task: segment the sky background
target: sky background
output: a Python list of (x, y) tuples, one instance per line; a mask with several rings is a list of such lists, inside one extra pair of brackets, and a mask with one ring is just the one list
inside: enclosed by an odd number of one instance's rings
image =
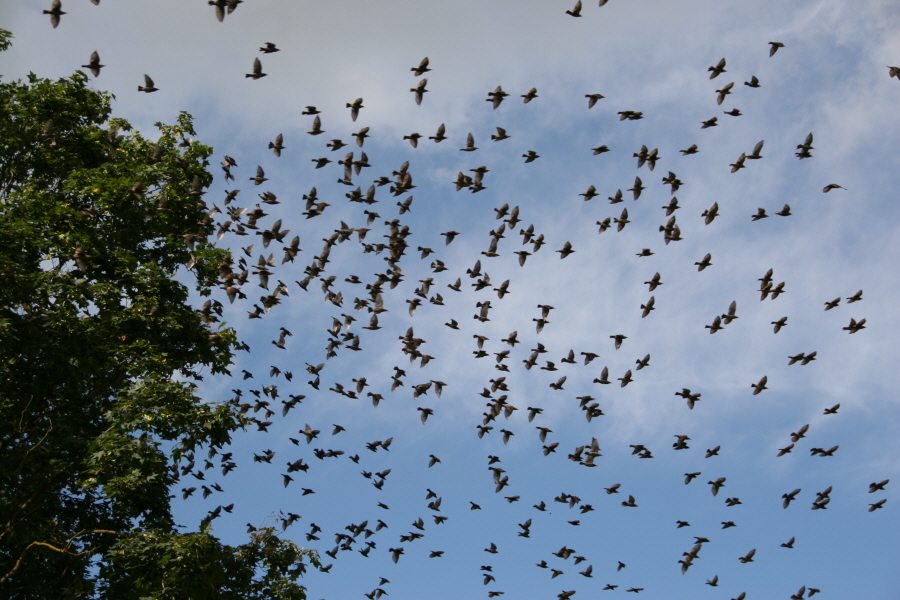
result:
[[(890, 0), (724, 3), (710, 0), (586, 2), (580, 19), (565, 14), (575, 2), (515, 0), (473, 1), (247, 0), (220, 23), (207, 2), (178, 0), (143, 2), (65, 0), (61, 24), (54, 31), (39, 1), (3, 2), (0, 23), (16, 36), (0, 60), (3, 78), (69, 76), (97, 50), (105, 67), (92, 84), (115, 94), (114, 115), (127, 119), (148, 138), (183, 110), (193, 114), (199, 141), (215, 147), (208, 203), (223, 209), (225, 190), (242, 190), (232, 205), (254, 208), (262, 192), (277, 194), (260, 231), (279, 218), (303, 248), (295, 262), (281, 265), (282, 245), (227, 233), (220, 243), (251, 263), (275, 253), (270, 292), (281, 279), (290, 294), (260, 320), (247, 319), (263, 290), (252, 275), (242, 290), (249, 299), (225, 304), (224, 320), (252, 350), (237, 353), (231, 378), (205, 377), (201, 390), (209, 401), (256, 401), (251, 391), (277, 384), (269, 432), (241, 431), (229, 447), (238, 468), (222, 477), (217, 455), (203, 482), (188, 475), (173, 487), (176, 517), (189, 531), (218, 504), (236, 506), (213, 523), (214, 533), (230, 544), (245, 541), (247, 525), (278, 524), (279, 512), (302, 515), (284, 534), (319, 553), (329, 573), (309, 572), (303, 581), (313, 599), (357, 598), (380, 587), (394, 599), (480, 597), (502, 590), (507, 598), (549, 598), (574, 589), (578, 597), (619, 597), (630, 587), (653, 599), (788, 598), (802, 586), (819, 588), (821, 598), (900, 598), (900, 526), (894, 490), (900, 481), (898, 338), (900, 331), (900, 235), (899, 83), (885, 66), (900, 64), (900, 7)], [(379, 331), (363, 330), (372, 314), (353, 305), (387, 266), (384, 253), (365, 253), (356, 236), (332, 248), (326, 272), (345, 299), (341, 307), (325, 301), (318, 277), (304, 291), (296, 283), (335, 229), (367, 227), (365, 210), (378, 212), (364, 243), (385, 243), (392, 218), (409, 227), (400, 285), (385, 291)], [(398, 197), (378, 186), (373, 206), (350, 202), (344, 195), (398, 169), (407, 160), (416, 188)], [(505, 376), (513, 414), (478, 439), (491, 379)], [(671, 170), (679, 179), (677, 221), (684, 240), (666, 245), (660, 230), (672, 193), (661, 180)], [(351, 314), (362, 352), (340, 348), (326, 361), (327, 329)], [(388, 526), (329, 558), (337, 534), (366, 521), (373, 532), (379, 519)], [(520, 223), (506, 230), (494, 257), (485, 256), (502, 205), (519, 208)], [(520, 230), (532, 225), (547, 243), (519, 267)], [(370, 164), (345, 187), (338, 159), (365, 150)], [(445, 305), (423, 302), (411, 317), (406, 302), (428, 276)], [(455, 191), (456, 173), (487, 166), (483, 192)], [(398, 339), (412, 326), (431, 362), (411, 364)], [(474, 289), (466, 273), (479, 259), (494, 288), (509, 279), (509, 294)], [(428, 90), (420, 107), (409, 90), (419, 80), (409, 70), (429, 56)], [(594, 438), (603, 454), (590, 469), (565, 457)], [(539, 342), (559, 371), (526, 370), (522, 363)], [(759, 281), (769, 268), (786, 293), (760, 302)], [(362, 376), (370, 385), (357, 400), (327, 390)], [(678, 563), (696, 536), (710, 538), (685, 576)], [(739, 318), (713, 336), (706, 327), (734, 301)], [(307, 220), (302, 197), (315, 187), (328, 208)], [(226, 491), (182, 500), (180, 488), (214, 482)], [(762, 157), (732, 175), (730, 165), (762, 139)], [(496, 494), (487, 456), (497, 456), (510, 485)], [(576, 398), (590, 394), (605, 414), (587, 422)], [(598, 235), (596, 221), (619, 216), (624, 206), (631, 222)], [(300, 458), (311, 466), (284, 488), (285, 463)], [(414, 384), (445, 381), (444, 394), (413, 397)], [(306, 105), (318, 107), (325, 135), (309, 136), (313, 117), (300, 115)], [(653, 172), (632, 157), (644, 145), (659, 152)], [(236, 159), (235, 182), (226, 182), (217, 164), (226, 154)], [(544, 456), (536, 427), (548, 427), (557, 452)], [(804, 423), (810, 428), (789, 455), (775, 456)], [(309, 385), (305, 364), (324, 364), (319, 391)], [(816, 492), (834, 487), (826, 510), (810, 510)], [(684, 388), (703, 394), (693, 411), (674, 393)], [(391, 470), (381, 491), (359, 473)], [(400, 544), (420, 516), (425, 521), (424, 538)], [(484, 98), (499, 85), (510, 94), (496, 110)], [(812, 131), (812, 158), (799, 160), (794, 153)], [(283, 418), (280, 405), (291, 393), (306, 397)], [(535, 333), (540, 303), (553, 306), (543, 331)], [(788, 356), (814, 351), (817, 361), (788, 366)], [(485, 299), (492, 301), (488, 322), (472, 319)], [(285, 139), (281, 158), (266, 148), (279, 132)], [(366, 443), (390, 438), (390, 451), (369, 452)], [(298, 432), (308, 424), (322, 433), (310, 445)], [(726, 57), (726, 72), (710, 81), (708, 68)], [(404, 385), (391, 393), (394, 366), (405, 370)], [(338, 458), (316, 459), (314, 448), (343, 450)], [(498, 371), (495, 354), (509, 349), (508, 372)], [(809, 448), (837, 446), (833, 457), (810, 456)], [(632, 443), (650, 448), (653, 460), (632, 456)], [(291, 331), (283, 350), (272, 345), (282, 326)], [(562, 493), (580, 497), (574, 508), (552, 501)], [(638, 175), (646, 187), (637, 201), (628, 190)], [(716, 202), (720, 215), (707, 226), (701, 214)], [(267, 77), (246, 79), (257, 56)], [(443, 499), (438, 513), (428, 508), (427, 489)], [(443, 122), (448, 139), (438, 144), (427, 140)], [(866, 329), (852, 335), (841, 329), (865, 317)], [(475, 358), (476, 335), (485, 336), (486, 358)], [(138, 93), (145, 72), (160, 91)], [(676, 434), (690, 436), (689, 449), (673, 450)], [(884, 491), (867, 494), (870, 482), (892, 479)], [(252, 460), (268, 448), (277, 453), (269, 465)], [(756, 396), (749, 385), (764, 376), (769, 388)], [(345, 104), (364, 99), (356, 123)], [(324, 145), (335, 137), (350, 145), (334, 153)], [(642, 319), (640, 306), (653, 296), (656, 310)], [(663, 284), (651, 293), (645, 283), (658, 271)], [(263, 56), (258, 47), (273, 41), (282, 51)], [(728, 477), (717, 497), (706, 481)], [(606, 365), (612, 385), (592, 384)], [(642, 111), (642, 120), (618, 120), (625, 110)], [(720, 107), (715, 90), (736, 83)], [(479, 150), (460, 153), (470, 131)], [(713, 265), (699, 273), (695, 264), (709, 252)], [(634, 381), (623, 389), (616, 380), (631, 368)], [(576, 550), (568, 561), (552, 555), (563, 546)], [(781, 494), (802, 489), (786, 511)], [(501, 341), (515, 330), (521, 343), (512, 348)], [(539, 96), (526, 105), (520, 96), (534, 86)], [(593, 184), (599, 195), (589, 202), (579, 196)], [(351, 135), (370, 127), (362, 149)], [(252, 185), (259, 164), (270, 181)], [(775, 335), (771, 323), (787, 315), (787, 325)], [(575, 252), (563, 260), (557, 252), (568, 241)], [(585, 93), (605, 95), (589, 110)], [(321, 156), (335, 161), (318, 170), (312, 160)], [(498, 125), (512, 137), (491, 142)], [(700, 130), (700, 123), (715, 116), (719, 126)], [(531, 149), (541, 156), (527, 165), (522, 155)], [(884, 509), (869, 513), (869, 504), (885, 498)], [(405, 215), (395, 203), (415, 197)], [(365, 392), (385, 396), (376, 409)], [(417, 149), (402, 138), (422, 133)], [(516, 534), (532, 518), (530, 538)], [(770, 58), (769, 41), (786, 44)], [(560, 363), (572, 348), (579, 363)], [(461, 232), (449, 246), (440, 233)], [(497, 579), (482, 585), (485, 565)], [(417, 408), (434, 409), (425, 425)], [(586, 366), (579, 352), (600, 354)], [(273, 365), (295, 377), (270, 376)], [(618, 351), (609, 337), (628, 336)], [(750, 221), (760, 206), (770, 218)], [(530, 423), (527, 407), (544, 409)], [(737, 560), (756, 548), (752, 564)], [(395, 565), (389, 548), (405, 551)], [(703, 473), (685, 486), (685, 472)], [(566, 375), (562, 391), (548, 387)], [(368, 558), (356, 552), (374, 541)], [(775, 216), (786, 202), (792, 216)], [(516, 434), (504, 445), (501, 428)], [(461, 277), (462, 293), (447, 289)], [(625, 201), (609, 204), (618, 188)], [(755, 74), (761, 87), (743, 86)], [(638, 508), (621, 506), (633, 494)], [(319, 540), (305, 536), (316, 523)], [(862, 302), (846, 302), (862, 288)], [(633, 370), (650, 353), (649, 367)]]

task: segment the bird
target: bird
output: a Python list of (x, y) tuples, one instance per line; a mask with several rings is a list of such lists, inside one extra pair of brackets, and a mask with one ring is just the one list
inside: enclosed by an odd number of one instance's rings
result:
[(105, 65), (100, 64), (100, 60), (98, 52), (95, 50), (92, 54), (89, 61), (86, 65), (81, 66), (90, 70), (95, 78), (99, 76), (101, 70)]
[(522, 155), (522, 157), (526, 158), (525, 163), (529, 163), (534, 161), (537, 158), (539, 158), (539, 156), (536, 152), (532, 150), (528, 150), (527, 153)]
[(253, 65), (252, 72), (244, 76), (248, 78), (252, 78), (255, 80), (267, 76), (267, 74), (262, 72), (262, 66), (259, 58), (255, 58)]
[(852, 317), (848, 326), (841, 328), (846, 331), (847, 331), (851, 334), (855, 333), (865, 328), (866, 318), (862, 319), (858, 322)]
[(601, 94), (597, 93), (591, 94), (585, 94), (585, 96), (588, 100), (588, 109), (593, 108), (597, 101), (606, 97)]
[(422, 100), (424, 95), (428, 91), (425, 86), (427, 85), (427, 77), (418, 82), (415, 88), (410, 88), (410, 92), (414, 93), (415, 101), (417, 105), (421, 105)]
[(789, 493), (783, 494), (782, 499), (783, 497), (783, 509), (787, 509), (789, 505), (796, 497), (801, 491), (801, 489), (796, 489)]
[(754, 148), (750, 155), (746, 155), (746, 159), (753, 160), (759, 159), (763, 158), (760, 153), (762, 149), (764, 144), (764, 140), (759, 141), (754, 147)]
[(523, 103), (527, 104), (533, 99), (538, 97), (537, 88), (533, 87), (525, 94), (520, 97), (524, 98)]
[(707, 325), (704, 327), (710, 329), (710, 333), (713, 334), (721, 329), (722, 329), (721, 320), (720, 316), (716, 316), (713, 321), (712, 325)]
[(736, 314), (736, 301), (731, 301), (733, 302), (729, 305), (728, 312), (721, 317), (726, 325), (731, 323), (735, 319), (740, 318)]
[(724, 487), (724, 483), (727, 479), (725, 477), (721, 477), (713, 481), (708, 482), (711, 486), (712, 496), (716, 496), (720, 488)]
[(624, 209), (619, 217), (614, 219), (614, 222), (617, 223), (617, 231), (621, 232), (624, 228), (627, 223), (632, 222), (628, 218), (628, 213), (627, 209), (628, 208)]
[(778, 49), (784, 47), (784, 44), (780, 42), (769, 42), (770, 47), (769, 54), (770, 57), (774, 56)]
[(711, 253), (707, 253), (704, 257), (700, 262), (696, 262), (693, 264), (698, 265), (698, 271), (702, 271), (707, 267), (712, 265), (711, 260)]
[[(660, 207), (666, 211), (666, 217), (671, 216), (676, 209), (682, 208), (678, 205), (678, 201), (677, 197), (673, 197), (667, 205)], [(662, 225), (660, 231), (666, 231), (667, 227), (663, 226)]]
[(869, 488), (868, 493), (873, 493), (877, 491), (883, 491), (890, 480), (887, 479), (880, 482), (874, 482), (869, 484)]
[(753, 557), (755, 554), (756, 549), (752, 549), (744, 556), (739, 558), (740, 562), (744, 564), (748, 563), (749, 562), (753, 562)]
[(617, 334), (609, 336), (609, 337), (615, 340), (615, 349), (617, 350), (621, 347), (623, 340), (627, 339), (627, 336), (620, 334)]
[(869, 505), (870, 507), (867, 512), (874, 512), (874, 511), (883, 507), (887, 500), (886, 498)]
[(358, 98), (351, 103), (346, 103), (346, 107), (351, 109), (351, 118), (354, 123), (357, 119), (360, 109), (363, 108), (363, 98)]
[(283, 136), (280, 132), (276, 137), (274, 142), (269, 142), (268, 148), (273, 150), (274, 155), (280, 157), (282, 152), (280, 151), (284, 149), (283, 142)]
[(892, 66), (886, 66), (889, 70), (889, 77), (895, 77), (899, 79), (900, 79), (900, 67)]
[(845, 189), (847, 188), (843, 188), (840, 184), (832, 183), (827, 185), (823, 188), (823, 193), (827, 193), (835, 189)]
[(774, 333), (778, 333), (782, 328), (787, 325), (787, 321), (788, 317), (786, 316), (770, 323), (774, 326)]
[(812, 144), (814, 137), (812, 133), (809, 133), (804, 142), (796, 146), (796, 148), (801, 151), (794, 154), (802, 160), (804, 158), (808, 158), (812, 156), (810, 152), (813, 148)]
[(768, 389), (766, 386), (767, 380), (767, 376), (763, 376), (758, 383), (750, 385), (754, 390), (753, 395), (758, 395), (762, 390)]
[(634, 200), (636, 200), (640, 197), (642, 190), (647, 188), (644, 186), (642, 186), (642, 182), (640, 177), (636, 177), (633, 188), (630, 188), (626, 191), (632, 191), (633, 193)]
[(509, 138), (512, 136), (509, 136), (504, 128), (498, 126), (496, 127), (497, 133), (491, 135), (492, 141), (501, 141)]
[(470, 132), (467, 137), (466, 145), (465, 148), (461, 148), (460, 150), (470, 152), (474, 151), (478, 149), (474, 144), (474, 139), (472, 133)]
[(257, 166), (256, 176), (249, 178), (252, 181), (254, 181), (255, 185), (260, 185), (264, 182), (268, 180), (265, 176), (265, 172), (261, 166)]
[(494, 91), (489, 93), (486, 101), (492, 102), (493, 108), (496, 110), (502, 102), (505, 97), (509, 95), (507, 92), (503, 91), (501, 86), (497, 86), (497, 87)]
[(145, 84), (144, 86), (138, 86), (138, 91), (142, 91), (146, 93), (151, 93), (159, 90), (155, 87), (154, 82), (152, 78), (145, 74), (144, 76)]
[(308, 133), (311, 135), (318, 135), (325, 132), (321, 128), (321, 121), (320, 116), (316, 115), (313, 122), (312, 129)]
[(722, 104), (725, 100), (725, 96), (731, 93), (731, 88), (734, 87), (734, 82), (723, 85), (721, 89), (715, 90), (718, 95), (716, 98), (716, 104)]
[[(369, 127), (362, 127), (358, 133), (352, 134), (356, 139), (358, 146), (362, 147), (364, 143), (365, 138), (368, 137)], [(345, 165), (345, 169), (347, 168)]]
[(809, 428), (809, 424), (806, 424), (800, 427), (797, 432), (790, 433), (791, 441), (795, 443), (801, 439), (805, 437), (805, 435)]
[(57, 28), (59, 24), (61, 15), (68, 14), (61, 10), (61, 0), (53, 0), (50, 10), (43, 10), (43, 14), (49, 14), (51, 22), (53, 28)]
[(429, 139), (434, 140), (437, 144), (445, 139), (447, 139), (445, 135), (445, 125), (442, 123), (438, 128), (435, 136), (429, 136), (428, 140)]
[(576, 4), (574, 6), (571, 10), (566, 10), (566, 14), (567, 14), (573, 17), (581, 17), (582, 4), (581, 0), (577, 0)]
[(780, 546), (786, 548), (793, 549), (793, 545), (795, 541), (795, 537), (792, 537), (788, 542), (782, 543), (781, 542)]
[(422, 407), (416, 409), (421, 412), (420, 418), (422, 423), (425, 424), (429, 416), (434, 414), (433, 409), (427, 408), (420, 408)]
[(430, 71), (429, 64), (429, 58), (425, 57), (420, 61), (419, 65), (410, 69), (414, 74), (414, 76), (419, 77), (425, 73)]
[(717, 64), (708, 68), (708, 71), (712, 73), (709, 78), (712, 79), (716, 78), (720, 74), (726, 72), (725, 68), (726, 64), (726, 59), (723, 57)]
[(746, 85), (752, 88), (756, 88), (760, 87), (760, 84), (758, 78), (754, 75), (755, 76), (751, 76), (751, 80), (748, 82), (744, 82), (744, 85)]

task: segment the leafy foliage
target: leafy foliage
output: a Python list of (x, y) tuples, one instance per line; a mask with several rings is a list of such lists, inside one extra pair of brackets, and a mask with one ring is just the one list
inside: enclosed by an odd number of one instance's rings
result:
[[(208, 297), (222, 267), (230, 265), (231, 255), (207, 242), (213, 223), (201, 194), (213, 178), (206, 169), (212, 149), (188, 138), (195, 135), (190, 116), (182, 112), (175, 125), (158, 124), (159, 140), (146, 140), (122, 119), (110, 118), (112, 96), (89, 88), (85, 74), (80, 72), (55, 82), (29, 75), (27, 82), (0, 82), (0, 456), (0, 595), (19, 598), (83, 598), (102, 592), (120, 598), (303, 598), (303, 588), (295, 583), (305, 568), (304, 557), (318, 565), (316, 554), (279, 539), (271, 529), (259, 530), (244, 546), (227, 547), (210, 534), (208, 520), (199, 533), (178, 533), (171, 517), (169, 462), (201, 446), (221, 447), (247, 421), (227, 403), (206, 403), (193, 392), (202, 370), (225, 374), (236, 342), (234, 331), (217, 322), (214, 312), (193, 310), (188, 289), (179, 279), (193, 279), (200, 294)], [(0, 50), (8, 47), (11, 34), (0, 29)]]

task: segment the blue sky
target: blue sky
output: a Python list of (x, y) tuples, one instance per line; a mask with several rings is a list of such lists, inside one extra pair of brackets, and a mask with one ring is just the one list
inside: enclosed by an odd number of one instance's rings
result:
[[(245, 539), (246, 524), (271, 523), (280, 510), (302, 515), (284, 534), (319, 553), (331, 572), (306, 575), (310, 599), (355, 598), (380, 586), (394, 599), (483, 597), (500, 590), (509, 598), (552, 598), (566, 589), (588, 598), (643, 588), (640, 598), (788, 598), (802, 586), (819, 588), (822, 598), (897, 598), (899, 549), (895, 486), (900, 483), (897, 384), (900, 279), (898, 82), (885, 67), (900, 63), (900, 10), (890, 1), (758, 3), (632, 1), (586, 2), (579, 20), (564, 14), (575, 2), (246, 1), (220, 24), (206, 2), (67, 2), (57, 30), (32, 2), (4, 3), (0, 19), (15, 35), (13, 48), (0, 56), (4, 78), (68, 76), (97, 49), (105, 66), (95, 85), (117, 95), (113, 111), (152, 137), (154, 122), (173, 122), (181, 109), (193, 113), (200, 140), (238, 161), (232, 184), (213, 162), (214, 182), (205, 199), (221, 208), (225, 190), (242, 189), (234, 204), (253, 209), (259, 192), (273, 191), (281, 204), (266, 207), (263, 229), (280, 218), (304, 251), (284, 266), (277, 241), (272, 281), (285, 281), (290, 294), (260, 321), (246, 318), (263, 291), (252, 276), (243, 289), (249, 299), (225, 305), (225, 320), (252, 349), (237, 354), (232, 378), (205, 378), (202, 394), (213, 402), (278, 384), (269, 433), (248, 430), (233, 439), (234, 472), (207, 471), (226, 491), (182, 501), (180, 487), (202, 484), (187, 476), (173, 490), (178, 520), (190, 529), (214, 506), (235, 503), (234, 512), (214, 521), (215, 533), (233, 544)], [(366, 227), (365, 209), (379, 213), (364, 242), (384, 242), (391, 218), (410, 228), (401, 284), (385, 291), (379, 331), (364, 330), (371, 313), (353, 309), (366, 286), (343, 281), (353, 273), (368, 284), (387, 269), (384, 254), (365, 253), (356, 236), (332, 248), (326, 272), (345, 299), (342, 307), (325, 302), (318, 278), (304, 291), (295, 283), (335, 229)], [(381, 186), (371, 207), (350, 202), (343, 196), (407, 162), (416, 188), (396, 198)], [(488, 401), (480, 392), (504, 375), (514, 412), (480, 440), (476, 434)], [(339, 348), (335, 358), (325, 359), (332, 318), (352, 315), (362, 352)], [(684, 240), (665, 245), (660, 230), (672, 192), (661, 180), (671, 170), (679, 179), (677, 221)], [(348, 525), (380, 520), (389, 526), (331, 558), (325, 555)], [(378, 407), (327, 390), (362, 376), (383, 399)], [(484, 256), (504, 204), (519, 208), (520, 223), (505, 230), (495, 257)], [(344, 187), (338, 159), (365, 150), (371, 164)], [(520, 230), (532, 224), (547, 244), (519, 266)], [(455, 191), (457, 173), (486, 165), (483, 192)], [(445, 305), (424, 301), (411, 317), (406, 302), (428, 276)], [(410, 364), (399, 339), (411, 326), (431, 362)], [(419, 80), (409, 70), (427, 55), (432, 69), (421, 107), (409, 91)], [(221, 242), (238, 256), (253, 242), (252, 265), (262, 252), (260, 237), (226, 235)], [(565, 458), (594, 438), (602, 450), (591, 469)], [(302, 198), (313, 186), (329, 205), (321, 216), (306, 220)], [(769, 268), (786, 293), (760, 302), (759, 281)], [(693, 545), (694, 535), (710, 538), (685, 576), (677, 562)], [(734, 301), (739, 318), (713, 336), (706, 327)], [(730, 165), (762, 139), (764, 156), (732, 175)], [(493, 286), (476, 292), (466, 272), (479, 259)], [(498, 456), (510, 484), (497, 494), (487, 456)], [(285, 463), (302, 457), (311, 468), (284, 488)], [(313, 118), (299, 114), (307, 104), (318, 107), (325, 135), (307, 136)], [(624, 206), (631, 222), (598, 235), (596, 221), (619, 216)], [(605, 415), (586, 421), (577, 397), (592, 395)], [(414, 401), (412, 387), (432, 379), (447, 383), (440, 399), (433, 388)], [(632, 157), (644, 144), (660, 156), (653, 172)], [(306, 364), (324, 363), (319, 392), (307, 384)], [(804, 423), (810, 428), (789, 455), (775, 456)], [(557, 451), (544, 457), (536, 426), (546, 427)], [(400, 544), (419, 516), (425, 520), (424, 538)], [(499, 85), (511, 95), (495, 110), (484, 98)], [(360, 474), (392, 469), (381, 491)], [(827, 510), (809, 510), (818, 492), (833, 486)], [(703, 394), (693, 411), (675, 393), (684, 388)], [(522, 365), (538, 342), (548, 350), (530, 371)], [(813, 132), (812, 158), (798, 160), (796, 146)], [(586, 559), (578, 565), (552, 555), (564, 545)], [(280, 399), (305, 394), (303, 402), (282, 418)], [(553, 305), (543, 332), (534, 332), (541, 304)], [(136, 93), (145, 72), (155, 79), (158, 93)], [(260, 57), (267, 78), (247, 79), (254, 57)], [(322, 432), (309, 446), (297, 432), (308, 424)], [(788, 356), (814, 351), (814, 363), (788, 365)], [(286, 147), (279, 159), (266, 146), (281, 132)], [(282, 326), (293, 332), (283, 351), (272, 345)], [(365, 443), (390, 438), (390, 451), (369, 452)], [(485, 299), (492, 301), (488, 322), (472, 319)], [(345, 104), (362, 97), (364, 106), (354, 123)], [(316, 459), (313, 448), (344, 450), (338, 458)], [(259, 164), (270, 180), (257, 187), (248, 181)], [(406, 371), (403, 386), (390, 392), (395, 365)], [(495, 354), (509, 349), (508, 372), (497, 371)], [(710, 81), (708, 68), (724, 57), (727, 71)], [(867, 328), (851, 336), (841, 328), (865, 317)], [(636, 201), (628, 191), (637, 175), (647, 187)], [(427, 508), (429, 488), (442, 498), (440, 513)], [(837, 446), (833, 457), (810, 456), (809, 448)], [(552, 501), (562, 493), (581, 498), (574, 508)], [(653, 460), (631, 455), (632, 443), (650, 448)], [(707, 226), (701, 214), (716, 202), (720, 215)], [(362, 149), (351, 138), (362, 126), (371, 128)], [(715, 91), (732, 81), (732, 93), (718, 106)], [(475, 358), (476, 335), (485, 336), (486, 358)], [(270, 465), (251, 460), (269, 448), (277, 453)], [(269, 374), (272, 365), (294, 373), (293, 382)], [(769, 388), (755, 397), (750, 386), (765, 375)], [(870, 482), (892, 479), (884, 491), (867, 494)], [(481, 566), (490, 566), (497, 580), (483, 586)], [(334, 137), (350, 144), (335, 153), (324, 145)], [(402, 137), (415, 131), (425, 136), (414, 149)], [(642, 319), (640, 306), (653, 296), (656, 310)], [(282, 51), (264, 56), (257, 49), (269, 40)], [(675, 435), (689, 435), (688, 449), (675, 451)], [(645, 283), (658, 271), (663, 284), (651, 293)], [(612, 385), (592, 384), (606, 365)], [(618, 120), (625, 110), (642, 111), (642, 120)], [(479, 150), (460, 153), (470, 131)], [(624, 388), (615, 380), (631, 368), (634, 381)], [(716, 497), (706, 481), (728, 478)], [(802, 489), (786, 511), (781, 494)], [(526, 105), (519, 96), (534, 86), (539, 96)], [(492, 289), (509, 279), (509, 294), (501, 299)], [(396, 204), (411, 195), (411, 211), (401, 215)], [(694, 264), (709, 253), (712, 265), (700, 273)], [(521, 343), (512, 348), (501, 341), (515, 330)], [(428, 141), (443, 122), (448, 140)], [(320, 540), (306, 540), (313, 522), (321, 528)], [(775, 335), (771, 323), (787, 315), (787, 325)], [(594, 185), (599, 195), (587, 203), (580, 195)], [(512, 137), (491, 142), (498, 125)], [(541, 156), (527, 165), (521, 156), (531, 149)], [(591, 110), (584, 95), (605, 95)], [(719, 126), (700, 130), (700, 123), (715, 116)], [(648, 354), (651, 364), (638, 372), (635, 362)], [(884, 508), (869, 514), (868, 505), (884, 498)], [(560, 363), (572, 348), (579, 364)], [(435, 411), (424, 425), (417, 407)], [(530, 517), (530, 538), (516, 535)], [(786, 44), (770, 58), (769, 41)], [(461, 232), (449, 246), (439, 234)], [(838, 297), (841, 304), (826, 313), (824, 303)], [(600, 354), (586, 366), (579, 352)], [(686, 487), (683, 473), (703, 473)], [(316, 171), (313, 158), (335, 161)], [(618, 351), (609, 337), (628, 336)], [(388, 548), (405, 550), (396, 565)], [(544, 409), (530, 423), (527, 407)], [(576, 253), (559, 259), (566, 241)], [(750, 221), (760, 206), (770, 217)], [(756, 548), (752, 564), (737, 560)], [(368, 558), (356, 552), (375, 541)], [(463, 292), (447, 289), (459, 276)], [(566, 375), (562, 391), (548, 387)], [(501, 428), (515, 433), (504, 446)], [(625, 201), (608, 203), (619, 188)], [(743, 86), (755, 74), (761, 87)], [(846, 302), (861, 288), (862, 302)], [(540, 370), (550, 359), (559, 371)], [(422, 260), (418, 246), (435, 251)], [(448, 270), (431, 271), (435, 258)], [(622, 507), (631, 494), (638, 508)], [(787, 203), (792, 216), (776, 216)]]

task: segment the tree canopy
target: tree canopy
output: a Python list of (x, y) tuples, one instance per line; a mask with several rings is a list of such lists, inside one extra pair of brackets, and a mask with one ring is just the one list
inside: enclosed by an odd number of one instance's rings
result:
[[(173, 522), (169, 502), (179, 469), (171, 463), (205, 446), (211, 453), (230, 441), (231, 434), (245, 425), (247, 420), (227, 403), (203, 401), (193, 383), (202, 373), (225, 374), (237, 342), (234, 332), (217, 321), (215, 299), (195, 310), (185, 281), (192, 281), (201, 296), (207, 296), (231, 270), (231, 255), (207, 241), (213, 231), (212, 216), (202, 197), (213, 176), (207, 170), (211, 148), (195, 141), (191, 116), (182, 112), (173, 126), (158, 123), (159, 139), (145, 139), (126, 120), (111, 117), (112, 95), (89, 88), (85, 74), (79, 72), (54, 82), (31, 74), (26, 81), (0, 82), (0, 456), (0, 594), (18, 598), (249, 598), (304, 598), (304, 589), (296, 582), (308, 563), (319, 565), (316, 554), (279, 538), (274, 528), (260, 528), (242, 546), (226, 546), (212, 534), (212, 514), (201, 522), (199, 532), (181, 532)], [(0, 51), (8, 48), (11, 34), (0, 29)]]

